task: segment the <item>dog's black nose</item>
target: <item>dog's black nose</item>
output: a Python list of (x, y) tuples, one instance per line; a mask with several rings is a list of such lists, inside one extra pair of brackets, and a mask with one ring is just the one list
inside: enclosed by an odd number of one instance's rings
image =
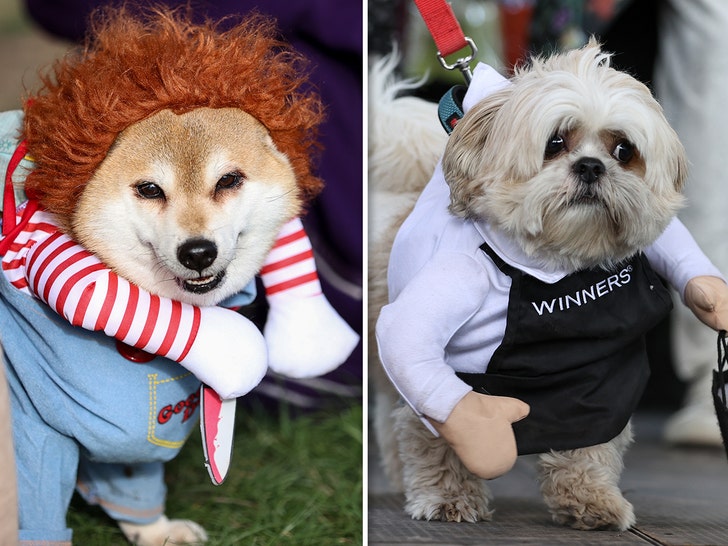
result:
[(214, 262), (217, 256), (217, 248), (214, 242), (206, 239), (190, 239), (179, 246), (177, 252), (178, 261), (187, 268), (194, 270), (200, 273)]
[(585, 157), (578, 160), (574, 165), (573, 169), (581, 182), (587, 184), (591, 184), (597, 181), (600, 175), (607, 171), (602, 161), (596, 158), (589, 157)]

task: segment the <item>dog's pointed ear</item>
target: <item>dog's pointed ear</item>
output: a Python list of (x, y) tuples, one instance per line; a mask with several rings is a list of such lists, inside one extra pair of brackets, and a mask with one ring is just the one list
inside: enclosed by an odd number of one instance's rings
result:
[(443, 158), (443, 174), (450, 188), (451, 196), (450, 212), (463, 218), (472, 216), (470, 204), (484, 192), (482, 184), (476, 182), (481, 176), (489, 154), (485, 153), (490, 141), (495, 119), (498, 112), (510, 95), (510, 88), (505, 88), (485, 98), (473, 106), (457, 124), (448, 140)]

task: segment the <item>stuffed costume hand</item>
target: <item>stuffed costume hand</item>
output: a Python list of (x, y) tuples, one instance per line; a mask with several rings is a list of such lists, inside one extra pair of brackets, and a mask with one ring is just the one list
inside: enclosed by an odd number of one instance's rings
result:
[(518, 455), (512, 424), (526, 417), (529, 412), (529, 405), (517, 399), (506, 397), (485, 395), (470, 391), (459, 402), (444, 423), (430, 421), (439, 434), (448, 442), (466, 467), (474, 474), (484, 479), (493, 479), (506, 473), (512, 468)]
[(284, 295), (269, 297), (270, 308), (264, 331), (269, 353), (269, 366), (272, 371), (293, 378), (308, 378), (323, 375), (334, 370), (346, 360), (358, 343), (359, 337), (337, 313), (323, 295), (319, 294), (307, 297)]
[(685, 303), (699, 320), (717, 331), (728, 330), (728, 286), (721, 278), (710, 276), (698, 276), (690, 280), (686, 286), (684, 297)]
[(249, 320), (239, 313), (220, 307), (200, 307), (200, 327), (187, 355), (178, 361), (180, 365), (193, 372), (196, 377), (216, 391), (222, 399), (236, 398), (246, 394), (258, 385), (267, 372), (267, 349), (265, 341), (258, 328)]

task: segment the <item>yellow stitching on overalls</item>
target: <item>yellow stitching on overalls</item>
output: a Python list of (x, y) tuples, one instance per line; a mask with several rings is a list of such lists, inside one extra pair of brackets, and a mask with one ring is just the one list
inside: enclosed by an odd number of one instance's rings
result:
[[(191, 372), (187, 372), (178, 376), (155, 382), (157, 384), (161, 384), (174, 381), (180, 380), (191, 375)], [(157, 373), (153, 375), (156, 377)]]
[(157, 382), (157, 374), (148, 374), (150, 397), (150, 405), (147, 440), (151, 443), (165, 448), (176, 449), (182, 447), (186, 441), (189, 435), (180, 441), (170, 441), (161, 439), (156, 436), (157, 394), (157, 385), (179, 380), (191, 375), (191, 371), (181, 375), (163, 380)]

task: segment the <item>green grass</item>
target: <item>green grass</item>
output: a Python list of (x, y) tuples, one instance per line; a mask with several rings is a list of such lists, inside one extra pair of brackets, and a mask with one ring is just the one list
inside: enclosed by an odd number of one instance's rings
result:
[[(218, 487), (211, 485), (204, 465), (199, 433), (193, 434), (178, 457), (166, 465), (166, 477), (168, 486), (167, 513), (169, 517), (192, 519), (203, 525), (209, 534), (209, 546), (270, 545), (353, 545), (362, 543), (363, 512), (362, 507), (362, 405), (358, 403), (351, 406), (292, 417), (285, 409), (274, 414), (258, 409), (237, 412), (235, 442), (231, 469), (224, 483)], [(67, 524), (74, 529), (74, 544), (86, 546), (110, 546), (127, 544), (112, 520), (96, 507), (90, 507), (74, 496)]]

